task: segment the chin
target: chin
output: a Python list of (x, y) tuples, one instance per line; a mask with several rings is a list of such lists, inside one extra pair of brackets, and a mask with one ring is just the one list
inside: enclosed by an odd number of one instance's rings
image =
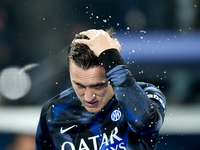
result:
[(91, 113), (97, 113), (102, 109), (94, 108), (88, 108), (87, 111)]

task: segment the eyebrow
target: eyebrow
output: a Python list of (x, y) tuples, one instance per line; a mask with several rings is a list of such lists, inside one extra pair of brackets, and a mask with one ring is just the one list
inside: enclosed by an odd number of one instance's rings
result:
[(79, 83), (73, 80), (74, 83), (80, 86), (87, 87), (93, 87), (106, 85), (108, 82), (109, 81), (103, 82), (102, 82), (90, 85), (86, 86)]

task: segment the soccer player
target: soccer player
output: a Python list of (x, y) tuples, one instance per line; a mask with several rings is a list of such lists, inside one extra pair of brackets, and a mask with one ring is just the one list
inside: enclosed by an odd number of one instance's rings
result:
[(161, 91), (157, 88), (154, 85), (142, 82), (136, 82), (133, 76), (125, 64), (120, 54), (121, 46), (116, 38), (114, 40), (112, 30), (107, 31), (94, 29), (92, 30), (84, 31), (76, 35), (68, 49), (67, 61), (72, 85), (72, 88), (66, 90), (50, 100), (43, 106), (37, 131), (36, 140), (36, 150), (122, 150), (143, 150), (156, 149), (157, 137), (164, 120), (166, 100)]

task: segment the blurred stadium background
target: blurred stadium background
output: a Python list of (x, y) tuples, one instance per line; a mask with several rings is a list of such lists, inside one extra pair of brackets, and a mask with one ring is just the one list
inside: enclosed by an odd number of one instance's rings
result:
[(30, 150), (34, 149), (34, 138), (41, 108), (44, 103), (55, 95), (71, 86), (69, 81), (69, 77), (66, 65), (66, 49), (76, 33), (92, 28), (103, 29), (114, 27), (116, 31), (116, 36), (122, 45), (122, 55), (137, 81), (151, 82), (160, 88), (167, 97), (167, 111), (164, 125), (162, 127), (158, 141), (158, 149), (167, 150), (191, 149), (196, 150), (200, 149), (199, 141), (200, 141), (200, 60), (200, 0), (125, 0), (121, 1), (107, 0), (87, 0), (81, 1), (75, 0), (71, 1), (67, 0), (45, 0), (41, 1), (25, 0), (1, 0), (0, 3), (0, 150)]

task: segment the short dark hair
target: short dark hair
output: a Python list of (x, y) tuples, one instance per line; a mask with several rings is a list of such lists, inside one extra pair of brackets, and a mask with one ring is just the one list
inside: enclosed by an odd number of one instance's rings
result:
[[(69, 63), (70, 59), (79, 67), (83, 69), (87, 69), (95, 67), (101, 65), (99, 59), (94, 53), (87, 45), (83, 44), (75, 43), (74, 41), (77, 39), (90, 39), (86, 36), (84, 36), (82, 35), (76, 34), (75, 37), (69, 47), (67, 53), (67, 65), (69, 69)], [(107, 32), (113, 39), (114, 30), (113, 28), (109, 28), (111, 29), (107, 30)]]

